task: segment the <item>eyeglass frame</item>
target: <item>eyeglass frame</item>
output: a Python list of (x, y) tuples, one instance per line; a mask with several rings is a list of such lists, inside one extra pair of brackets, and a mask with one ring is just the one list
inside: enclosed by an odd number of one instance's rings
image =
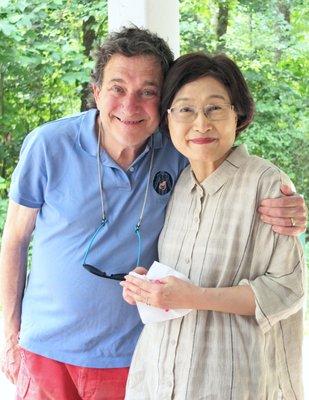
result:
[[(167, 109), (167, 113), (171, 115), (175, 120), (177, 122), (189, 123), (193, 123), (196, 119), (200, 111), (203, 111), (203, 115), (210, 121), (222, 121), (228, 119), (226, 118), (214, 119), (209, 117), (205, 111), (205, 108), (211, 106), (228, 106), (229, 109), (235, 111), (235, 108), (233, 104), (227, 103), (222, 103), (220, 104), (208, 104), (203, 107), (200, 107), (196, 108), (196, 112), (194, 114), (194, 119), (186, 121), (181, 121), (178, 119), (177, 121), (177, 116), (175, 119), (175, 114), (173, 114), (173, 109), (175, 109), (181, 107), (181, 106), (174, 106)], [(188, 107), (188, 105), (184, 105), (186, 106), (182, 106), (183, 107)], [(192, 106), (191, 107), (195, 109), (195, 108), (196, 107)]]

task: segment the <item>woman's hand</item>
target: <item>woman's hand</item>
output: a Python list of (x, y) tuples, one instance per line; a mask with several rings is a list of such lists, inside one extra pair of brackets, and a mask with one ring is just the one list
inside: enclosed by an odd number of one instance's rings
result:
[[(130, 292), (124, 285), (122, 285), (122, 281), (120, 284), (122, 286), (123, 286), (123, 297), (125, 301), (131, 305), (136, 305), (136, 303), (133, 297), (131, 295), (130, 297)], [(148, 270), (146, 268), (142, 267), (137, 267), (132, 271), (138, 274), (143, 275), (147, 274)]]
[(166, 277), (166, 278), (150, 282), (151, 281), (145, 281), (130, 275), (125, 277), (126, 280), (119, 283), (123, 286), (126, 293), (126, 297), (135, 302), (142, 302), (148, 305), (164, 309), (193, 308), (197, 308), (197, 300), (202, 288), (172, 276)]

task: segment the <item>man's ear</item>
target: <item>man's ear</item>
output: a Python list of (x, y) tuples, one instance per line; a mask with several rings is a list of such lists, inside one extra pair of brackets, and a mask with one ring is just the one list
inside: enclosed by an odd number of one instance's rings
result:
[(98, 103), (100, 91), (100, 88), (94, 83), (91, 84), (91, 85), (93, 93), (94, 98), (96, 103)]

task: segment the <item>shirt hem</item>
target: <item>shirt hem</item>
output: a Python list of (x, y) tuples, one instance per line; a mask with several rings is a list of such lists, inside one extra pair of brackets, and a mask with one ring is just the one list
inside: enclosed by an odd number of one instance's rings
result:
[(42, 349), (38, 347), (32, 346), (28, 346), (22, 343), (20, 343), (21, 348), (38, 355), (60, 362), (80, 367), (93, 368), (120, 368), (129, 367), (131, 363), (132, 356), (116, 357), (105, 357), (103, 354), (100, 359), (96, 358), (95, 359), (86, 353), (83, 353), (82, 356), (80, 355), (71, 356), (48, 351), (46, 349)]

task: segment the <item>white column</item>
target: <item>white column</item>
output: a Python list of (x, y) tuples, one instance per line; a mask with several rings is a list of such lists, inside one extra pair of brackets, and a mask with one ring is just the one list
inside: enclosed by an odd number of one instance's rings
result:
[(108, 0), (108, 23), (109, 31), (117, 31), (123, 26), (127, 26), (131, 24), (148, 29), (157, 34), (166, 40), (174, 53), (175, 57), (178, 57), (180, 53), (179, 28), (179, 0)]

